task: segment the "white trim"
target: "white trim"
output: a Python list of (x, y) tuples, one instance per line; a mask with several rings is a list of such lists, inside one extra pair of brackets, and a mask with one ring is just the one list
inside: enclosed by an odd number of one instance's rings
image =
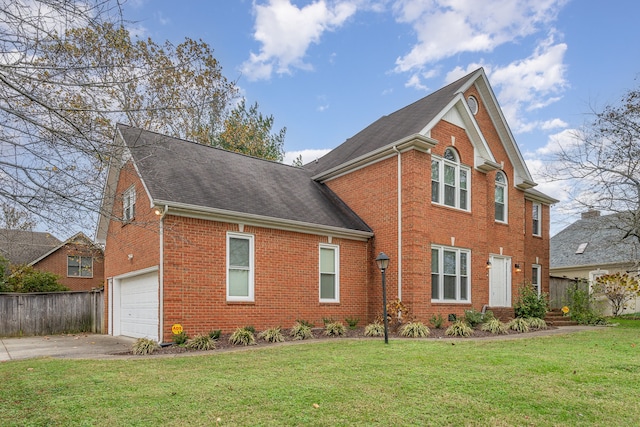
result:
[[(532, 235), (537, 237), (541, 237), (542, 235), (542, 205), (541, 203), (533, 202), (532, 205)], [(538, 214), (538, 218), (537, 219), (538, 223), (537, 230), (535, 229), (534, 224), (534, 219), (533, 215), (534, 209), (537, 205), (538, 209), (537, 210)]]
[[(494, 192), (494, 217), (495, 221), (499, 223), (508, 224), (508, 195), (509, 197), (508, 190), (508, 179), (506, 175), (503, 171), (496, 171), (495, 188), (496, 189), (499, 187), (503, 189), (503, 219), (498, 219), (495, 215), (495, 202), (496, 204), (495, 195), (495, 189)], [(499, 183), (497, 178), (500, 174), (503, 178), (505, 182)]]
[[(472, 184), (471, 181), (472, 177), (471, 168), (461, 162), (459, 154), (455, 148), (447, 146), (447, 150), (451, 149), (457, 160), (454, 162), (443, 157), (435, 155), (431, 155), (431, 164), (432, 172), (430, 178), (430, 183), (433, 183), (433, 167), (435, 162), (438, 167), (438, 199), (437, 201), (433, 201), (433, 192), (432, 190), (431, 203), (456, 209), (467, 212), (471, 212), (471, 206), (472, 202), (471, 197)], [(445, 197), (445, 166), (453, 167), (455, 170), (455, 182), (454, 186), (455, 192), (454, 206), (449, 205), (444, 203)], [(462, 208), (460, 202), (462, 189), (460, 177), (463, 170), (466, 174), (467, 178), (465, 192), (466, 190), (466, 208)]]
[(398, 213), (397, 228), (397, 236), (398, 241), (397, 246), (398, 259), (397, 262), (398, 266), (397, 270), (398, 284), (398, 293), (397, 297), (401, 302), (402, 298), (402, 228), (402, 169), (401, 152), (396, 149), (398, 158), (397, 163), (397, 209)]
[(533, 268), (537, 269), (537, 274), (536, 276), (538, 295), (541, 295), (541, 289), (542, 283), (541, 285), (542, 273), (542, 266), (539, 264), (534, 263), (533, 265), (532, 263), (532, 285), (533, 283)]
[[(226, 301), (235, 302), (254, 302), (255, 300), (254, 278), (255, 270), (255, 249), (254, 242), (255, 236), (252, 234), (232, 232), (227, 232), (226, 243)], [(230, 264), (230, 239), (248, 240), (249, 244), (249, 265), (247, 269), (248, 273), (248, 296), (232, 296), (229, 294), (230, 288), (230, 271), (232, 266)]]
[[(340, 303), (340, 247), (337, 245), (321, 243), (320, 242), (318, 252), (319, 257), (318, 266), (318, 292), (319, 302), (324, 303)], [(335, 298), (331, 299), (327, 298), (322, 298), (321, 293), (321, 281), (323, 272), (321, 268), (322, 264), (322, 249), (328, 249), (333, 251), (334, 255), (334, 262), (335, 270), (333, 273), (335, 278), (334, 285)]]
[[(438, 263), (439, 271), (437, 272), (439, 280), (438, 281), (439, 298), (433, 299), (433, 278), (432, 280), (433, 270), (430, 275), (431, 289), (430, 302), (435, 303), (462, 304), (467, 304), (471, 303), (472, 282), (472, 253), (470, 249), (458, 247), (433, 244), (429, 250), (438, 250)], [(444, 299), (444, 251), (456, 252), (456, 286), (455, 284), (456, 299)], [(467, 279), (467, 287), (466, 285), (467, 299), (460, 298), (460, 289), (461, 265), (460, 259), (461, 252), (467, 255), (466, 266), (467, 273), (465, 276)]]
[(506, 305), (503, 307), (512, 307), (512, 267), (511, 269), (512, 262), (511, 256), (505, 256), (501, 254), (490, 254), (489, 259), (491, 263), (491, 267), (489, 273), (489, 305), (500, 307), (497, 302), (491, 298), (492, 291), (494, 286), (494, 276), (497, 271), (497, 264), (496, 260), (500, 259), (504, 261), (504, 267), (505, 293)]

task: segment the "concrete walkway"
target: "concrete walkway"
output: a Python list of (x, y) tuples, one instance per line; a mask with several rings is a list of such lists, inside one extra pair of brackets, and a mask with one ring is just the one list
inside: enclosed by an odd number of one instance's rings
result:
[(9, 338), (0, 338), (0, 361), (5, 361), (48, 357), (74, 359), (101, 359), (113, 357), (114, 353), (129, 351), (135, 341), (135, 338), (95, 334), (76, 334), (74, 335), (61, 335)]
[[(127, 337), (93, 334), (79, 334), (75, 335), (59, 335), (12, 338), (0, 338), (0, 362), (47, 357), (70, 359), (106, 359), (131, 357), (116, 354), (130, 351), (136, 339)], [(444, 338), (440, 340), (450, 340), (454, 341), (467, 340), (512, 340), (544, 336), (560, 335), (583, 331), (600, 329), (603, 327), (584, 326), (564, 326), (553, 329), (544, 330), (523, 334), (499, 335), (477, 338)], [(182, 355), (193, 355), (193, 353), (171, 354), (172, 357), (178, 357)], [(281, 343), (283, 344), (304, 344), (302, 341)], [(237, 348), (236, 350), (242, 350), (247, 348)], [(399, 338), (404, 340), (410, 338)]]

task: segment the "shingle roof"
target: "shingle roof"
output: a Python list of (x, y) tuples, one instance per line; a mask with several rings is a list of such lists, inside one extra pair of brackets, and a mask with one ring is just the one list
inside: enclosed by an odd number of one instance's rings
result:
[(37, 232), (22, 230), (18, 230), (0, 229), (0, 254), (12, 264), (27, 264), (47, 253), (61, 244), (60, 240), (48, 233), (44, 232)]
[(345, 229), (371, 232), (370, 228), (326, 186), (311, 180), (305, 170), (175, 138), (119, 124), (118, 129), (134, 159), (139, 172), (150, 194), (152, 199), (206, 208)]
[[(637, 260), (640, 248), (636, 240), (632, 237), (624, 238), (626, 232), (622, 228), (625, 213), (617, 213), (591, 218), (580, 219), (557, 234), (550, 239), (550, 268), (582, 266), (594, 266), (621, 263), (628, 263)], [(580, 245), (586, 243), (583, 253), (576, 253)]]
[(478, 69), (464, 77), (413, 103), (379, 119), (316, 161), (304, 166), (313, 176), (326, 171), (409, 136), (419, 133), (429, 123), (448, 105), (462, 88), (472, 79), (477, 77)]

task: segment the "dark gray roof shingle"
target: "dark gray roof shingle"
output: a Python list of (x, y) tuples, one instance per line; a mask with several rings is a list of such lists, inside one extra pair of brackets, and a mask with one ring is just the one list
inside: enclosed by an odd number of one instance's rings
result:
[(175, 138), (119, 124), (119, 129), (135, 161), (140, 174), (153, 199), (213, 209), (338, 228), (370, 232), (370, 228), (327, 187), (311, 180), (305, 170)]
[[(631, 237), (624, 238), (626, 232), (623, 228), (625, 213), (620, 213), (590, 218), (580, 219), (561, 231), (550, 239), (550, 268), (555, 268), (579, 266), (595, 266), (620, 263), (629, 263), (638, 259), (640, 248), (635, 238)], [(587, 244), (582, 254), (575, 253), (583, 242)]]
[(59, 239), (46, 232), (37, 232), (22, 230), (18, 230), (0, 229), (0, 254), (12, 264), (28, 264), (57, 247), (62, 243)]
[(477, 74), (478, 69), (464, 77), (413, 103), (379, 119), (316, 161), (304, 166), (313, 176), (334, 168), (404, 138), (418, 133), (442, 111), (453, 99), (463, 86)]

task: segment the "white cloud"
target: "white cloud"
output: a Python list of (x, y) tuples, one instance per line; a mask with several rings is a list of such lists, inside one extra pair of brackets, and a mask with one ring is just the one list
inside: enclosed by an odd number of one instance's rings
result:
[(342, 1), (328, 2), (324, 0), (315, 1), (300, 8), (295, 5), (291, 4), (291, 0), (271, 0), (263, 4), (253, 4), (256, 16), (254, 38), (262, 45), (258, 54), (251, 53), (249, 59), (242, 64), (242, 71), (250, 80), (269, 79), (274, 71), (279, 74), (290, 74), (294, 68), (307, 70), (312, 69), (311, 65), (304, 62), (304, 57), (311, 44), (317, 44), (325, 32), (334, 30), (341, 27), (358, 9), (353, 1)]
[(395, 2), (392, 8), (398, 22), (409, 24), (414, 28), (418, 41), (408, 53), (396, 60), (396, 71), (401, 72), (420, 70), (427, 65), (466, 52), (490, 52), (502, 44), (514, 41), (538, 32), (542, 26), (555, 20), (559, 10), (566, 0), (495, 0), (489, 1), (427, 0), (423, 1), (409, 0), (400, 0)]
[(294, 160), (296, 160), (298, 156), (302, 155), (303, 164), (311, 162), (323, 156), (328, 153), (331, 149), (305, 149), (307, 150), (294, 151), (290, 151), (286, 152), (284, 158), (283, 163), (288, 165), (292, 164)]

